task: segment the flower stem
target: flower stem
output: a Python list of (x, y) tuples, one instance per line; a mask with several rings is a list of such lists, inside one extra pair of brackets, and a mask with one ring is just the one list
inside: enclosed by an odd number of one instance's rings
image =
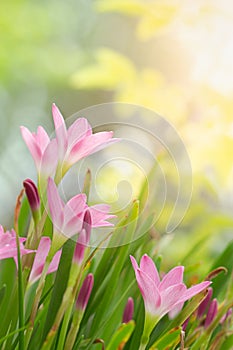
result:
[(30, 325), (25, 335), (26, 343), (28, 346), (33, 330), (33, 328), (37, 312), (39, 304), (43, 290), (48, 269), (53, 257), (53, 255), (49, 253), (46, 259), (45, 263), (39, 282), (38, 286), (36, 290), (35, 298), (33, 304), (31, 313), (30, 318), (29, 325)]
[(84, 312), (81, 312), (81, 310), (75, 310), (75, 311), (71, 327), (68, 334), (65, 345), (64, 350), (70, 350), (72, 349), (75, 342), (76, 337), (79, 329), (80, 323), (82, 319), (83, 315)]
[(19, 332), (19, 350), (24, 350), (24, 328), (23, 330), (24, 324), (24, 288), (23, 283), (22, 268), (20, 252), (20, 245), (18, 233), (16, 230), (17, 251), (18, 269), (18, 297), (19, 317), (19, 329), (21, 329)]

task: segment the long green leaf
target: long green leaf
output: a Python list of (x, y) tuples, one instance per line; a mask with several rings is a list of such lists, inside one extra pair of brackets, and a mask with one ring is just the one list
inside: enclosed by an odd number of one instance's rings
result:
[(113, 335), (111, 340), (106, 349), (107, 350), (116, 350), (120, 349), (120, 346), (122, 346), (127, 342), (133, 331), (135, 327), (135, 323), (134, 321), (130, 321), (130, 322), (126, 324), (122, 324), (118, 329)]
[(52, 326), (56, 316), (58, 310), (61, 304), (62, 300), (67, 284), (74, 251), (75, 246), (75, 242), (72, 240), (68, 240), (63, 247), (59, 265), (56, 276), (49, 306), (46, 320), (43, 333), (42, 342), (44, 341), (49, 331)]

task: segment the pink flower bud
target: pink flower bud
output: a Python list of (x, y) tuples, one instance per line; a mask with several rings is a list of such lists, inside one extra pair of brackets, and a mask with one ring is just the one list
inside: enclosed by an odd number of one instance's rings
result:
[(205, 321), (204, 326), (206, 328), (211, 324), (215, 317), (217, 313), (218, 307), (217, 300), (216, 298), (212, 300), (209, 307)]
[(134, 309), (134, 302), (132, 298), (130, 297), (129, 297), (126, 305), (124, 311), (122, 321), (122, 323), (127, 323), (131, 321), (133, 317)]
[(83, 283), (79, 292), (78, 297), (76, 303), (76, 308), (81, 310), (84, 311), (86, 307), (89, 300), (90, 295), (93, 287), (94, 281), (94, 279), (93, 274), (88, 274), (85, 279)]
[(26, 179), (23, 183), (28, 201), (31, 209), (33, 213), (39, 210), (40, 206), (40, 200), (37, 188), (34, 182), (30, 179)]
[(213, 290), (211, 287), (209, 289), (208, 287), (208, 292), (206, 296), (199, 306), (197, 310), (197, 317), (200, 318), (201, 318), (207, 309), (210, 304), (211, 298), (212, 298)]
[(222, 325), (227, 319), (228, 318), (232, 315), (232, 311), (233, 311), (231, 307), (229, 310), (228, 308), (228, 310), (223, 316), (220, 320), (220, 324)]
[(91, 216), (89, 210), (86, 210), (83, 221), (83, 228), (78, 237), (77, 243), (75, 248), (74, 255), (73, 259), (76, 264), (81, 265), (82, 261), (83, 261), (84, 257), (85, 250), (88, 244), (89, 244), (91, 231)]

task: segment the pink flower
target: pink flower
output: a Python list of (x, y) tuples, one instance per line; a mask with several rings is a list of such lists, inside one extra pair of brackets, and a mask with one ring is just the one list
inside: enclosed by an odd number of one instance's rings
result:
[(80, 118), (75, 121), (67, 130), (64, 119), (57, 106), (53, 103), (52, 110), (53, 117), (55, 128), (56, 136), (58, 148), (58, 155), (59, 161), (63, 168), (63, 174), (75, 163), (79, 160), (103, 148), (107, 145), (111, 143), (115, 142), (119, 139), (112, 139), (113, 132), (99, 132), (93, 135), (91, 126), (85, 118)]
[(109, 206), (105, 205), (97, 205), (89, 208), (86, 202), (86, 194), (79, 194), (73, 197), (65, 204), (59, 195), (58, 190), (53, 180), (49, 177), (47, 191), (49, 207), (53, 224), (56, 230), (61, 233), (68, 237), (72, 237), (73, 235), (80, 232), (82, 228), (83, 224), (83, 220), (86, 210), (88, 209), (91, 215), (91, 222), (92, 227), (107, 226), (111, 226), (112, 224), (106, 221), (106, 220), (115, 216), (108, 214)]
[[(17, 261), (17, 251), (16, 234), (14, 230), (4, 232), (4, 228), (0, 225), (0, 260), (8, 258), (15, 258)], [(31, 250), (25, 249), (23, 243), (26, 239), (27, 238), (19, 238), (20, 244), (20, 249), (21, 255), (28, 254), (33, 252), (35, 251)]]
[(79, 233), (81, 231), (83, 223), (83, 219), (85, 211), (88, 207), (86, 203), (86, 194), (79, 194), (73, 197), (65, 204), (59, 195), (58, 190), (53, 180), (49, 177), (48, 182), (47, 192), (48, 198), (48, 202), (51, 216), (54, 227), (56, 231), (63, 234), (67, 237), (71, 237), (75, 234)]
[(179, 312), (183, 306), (184, 302), (191, 298), (205, 289), (212, 283), (208, 281), (195, 285), (188, 289), (183, 282), (183, 276), (184, 266), (177, 266), (171, 270), (160, 280), (159, 274), (153, 260), (145, 254), (141, 259), (140, 268), (138, 265), (134, 257), (130, 256), (135, 273), (138, 285), (144, 300), (146, 313), (160, 319), (168, 312), (170, 317), (174, 317)]
[[(37, 281), (40, 277), (43, 270), (46, 258), (50, 249), (51, 243), (51, 241), (49, 237), (43, 236), (40, 241), (35, 257), (30, 275), (29, 279), (29, 283), (32, 284)], [(48, 269), (47, 274), (49, 274), (56, 271), (58, 267), (60, 259), (61, 254), (61, 250), (54, 255), (54, 256), (50, 265)]]
[(56, 139), (51, 140), (46, 132), (43, 127), (39, 126), (36, 133), (32, 133), (25, 127), (21, 126), (21, 133), (24, 140), (31, 154), (36, 166), (38, 173), (46, 177), (54, 175), (57, 165), (58, 160), (57, 157), (57, 143)]

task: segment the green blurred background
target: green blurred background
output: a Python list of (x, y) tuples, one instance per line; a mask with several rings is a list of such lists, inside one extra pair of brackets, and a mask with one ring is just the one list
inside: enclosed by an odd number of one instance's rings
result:
[[(223, 248), (232, 235), (233, 186), (232, 182), (233, 172), (233, 37), (233, 6), (230, 1), (206, 0), (177, 1), (167, 0), (106, 0), (92, 1), (88, 0), (46, 1), (11, 0), (0, 3), (0, 107), (0, 223), (11, 226), (15, 197), (19, 191), (23, 178), (36, 176), (32, 161), (21, 138), (19, 126), (24, 125), (33, 130), (40, 124), (52, 133), (51, 103), (55, 101), (66, 117), (86, 107), (101, 103), (114, 101), (136, 104), (149, 108), (162, 115), (172, 123), (181, 135), (189, 153), (192, 165), (194, 186), (191, 206), (179, 229), (179, 238), (187, 248), (192, 232), (198, 242), (208, 236), (211, 255)], [(199, 247), (196, 254), (201, 254)], [(169, 252), (169, 242), (166, 246)]]

